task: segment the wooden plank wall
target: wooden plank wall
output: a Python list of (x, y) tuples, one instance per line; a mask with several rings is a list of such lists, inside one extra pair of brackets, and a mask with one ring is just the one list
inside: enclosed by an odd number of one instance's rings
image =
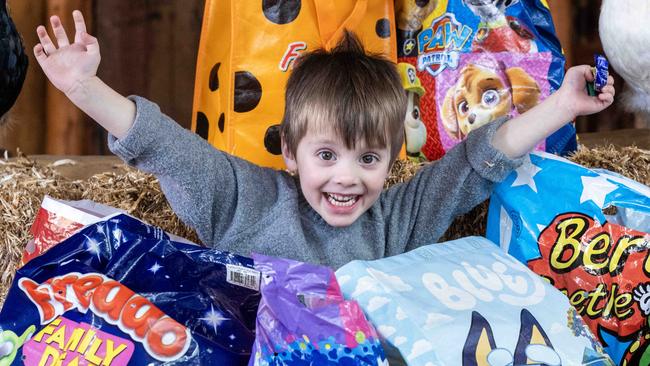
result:
[[(586, 64), (594, 64), (594, 53), (604, 54), (598, 32), (598, 21), (600, 13), (601, 0), (571, 0), (572, 17), (568, 20), (571, 28), (569, 32), (573, 52), (570, 60), (573, 65)], [(625, 81), (610, 67), (610, 73), (614, 78), (618, 97), (612, 106), (600, 113), (589, 116), (576, 118), (576, 127), (579, 132), (594, 132), (636, 128), (650, 128), (650, 121), (645, 121), (639, 116), (625, 111), (622, 106), (620, 96), (625, 87)], [(559, 2), (565, 0), (555, 0)]]
[[(45, 153), (55, 155), (73, 155), (94, 154), (98, 152), (93, 149), (97, 144), (88, 144), (89, 140), (95, 128), (89, 118), (72, 104), (63, 93), (56, 89), (51, 83), (47, 82), (45, 96)], [(87, 0), (47, 0), (46, 11), (46, 19), (55, 14), (59, 16), (71, 42), (74, 38), (74, 25), (71, 14), (73, 10), (78, 9), (87, 15), (85, 18), (89, 32), (93, 31), (93, 13), (92, 2)], [(35, 61), (31, 66), (39, 71), (41, 70)], [(50, 28), (48, 19), (48, 29)]]
[[(185, 127), (190, 127), (195, 66), (204, 0), (7, 0), (14, 20), (25, 41), (25, 46), (31, 62), (23, 90), (9, 117), (12, 121), (9, 125), (0, 129), (0, 147), (13, 151), (18, 147), (28, 154), (107, 154), (105, 132), (72, 105), (48, 83), (32, 55), (32, 49), (37, 40), (34, 30), (38, 24), (45, 24), (50, 15), (59, 14), (72, 31), (70, 10), (77, 8), (84, 10), (86, 19), (92, 24), (88, 30), (99, 38), (103, 57), (98, 74), (108, 84), (124, 95), (135, 94), (144, 96), (158, 103), (163, 111)], [(593, 52), (601, 52), (597, 27), (600, 1), (586, 0), (548, 0), (552, 11), (558, 35), (565, 50), (568, 65), (592, 63)], [(578, 132), (609, 130), (642, 126), (631, 114), (624, 113), (616, 104), (604, 112), (594, 116), (577, 119)], [(617, 77), (617, 89), (622, 90), (622, 80)]]
[[(135, 94), (144, 96), (160, 105), (163, 112), (171, 117), (184, 127), (189, 128), (191, 123), (192, 103), (196, 61), (204, 1), (200, 0), (169, 0), (165, 1), (144, 0), (96, 1), (96, 30), (102, 42), (102, 65), (98, 75), (119, 92), (125, 95)], [(101, 146), (106, 146), (103, 137)], [(119, 14), (119, 16), (107, 16), (111, 14)]]
[(12, 152), (19, 147), (24, 151), (32, 153), (43, 152), (45, 137), (44, 131), (45, 125), (45, 110), (44, 106), (45, 96), (45, 77), (38, 66), (34, 67), (35, 63), (31, 49), (38, 39), (34, 30), (45, 16), (45, 0), (26, 1), (22, 0), (12, 0), (7, 2), (13, 19), (24, 40), (26, 52), (30, 56), (28, 71), (22, 90), (14, 106), (8, 115), (9, 123), (0, 130), (0, 151), (6, 149)]
[(30, 64), (26, 81), (20, 96), (9, 117), (13, 122), (0, 129), (0, 148), (14, 152), (17, 146), (27, 154), (53, 154), (66, 155), (99, 154), (107, 153), (105, 132), (75, 107), (47, 81), (32, 54), (32, 48), (38, 41), (34, 30), (38, 24), (49, 24), (49, 15), (57, 14), (61, 17), (71, 39), (74, 27), (71, 22), (72, 9), (81, 9), (89, 25), (88, 32), (98, 37), (103, 55), (98, 74), (106, 83), (124, 95), (136, 94), (144, 96), (160, 104), (162, 110), (185, 127), (190, 127), (195, 68), (204, 0), (113, 0), (109, 1), (91, 0), (8, 0), (12, 17), (23, 37), (26, 50), (30, 57)]
[(573, 55), (572, 28), (573, 26), (573, 7), (571, 1), (563, 0), (549, 0), (548, 2), (552, 15), (558, 38), (562, 46), (567, 60), (573, 60)]

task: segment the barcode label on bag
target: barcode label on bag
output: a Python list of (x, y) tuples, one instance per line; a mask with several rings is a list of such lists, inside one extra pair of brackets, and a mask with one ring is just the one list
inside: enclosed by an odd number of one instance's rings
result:
[(257, 291), (259, 291), (260, 278), (261, 276), (260, 272), (253, 269), (248, 268), (229, 264), (226, 264), (227, 274), (227, 282), (236, 285), (248, 288)]

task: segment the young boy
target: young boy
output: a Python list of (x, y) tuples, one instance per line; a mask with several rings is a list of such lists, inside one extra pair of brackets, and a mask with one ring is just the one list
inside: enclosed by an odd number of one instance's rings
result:
[(156, 105), (140, 97), (123, 98), (95, 76), (101, 58), (96, 38), (87, 34), (82, 14), (76, 10), (73, 14), (76, 31), (74, 43), (70, 43), (58, 17), (50, 17), (57, 45), (53, 44), (44, 26), (36, 28), (41, 43), (34, 47), (35, 56), (50, 81), (81, 109), (109, 131), (109, 148), (128, 163), (157, 176), (168, 199), (178, 216), (196, 230), (204, 243), (218, 249), (249, 255), (252, 251), (338, 267), (354, 259), (369, 260), (398, 254), (437, 241), (454, 218), (486, 199), (495, 185), (521, 163), (521, 158), (541, 140), (575, 117), (598, 112), (613, 103), (614, 91), (611, 76), (599, 97), (588, 97), (584, 84), (593, 79), (588, 65), (569, 69), (560, 89), (540, 104), (518, 117), (489, 124), (473, 132), (441, 160), (424, 168), (410, 181), (383, 191), (382, 187), (403, 142), (403, 122), (406, 110), (405, 95), (393, 64), (381, 58), (366, 55), (356, 39), (348, 34), (332, 52), (319, 51), (304, 56), (293, 71), (286, 88), (286, 108), (281, 130), (283, 158), (290, 173), (260, 167), (215, 149), (200, 137), (182, 128), (160, 112)]

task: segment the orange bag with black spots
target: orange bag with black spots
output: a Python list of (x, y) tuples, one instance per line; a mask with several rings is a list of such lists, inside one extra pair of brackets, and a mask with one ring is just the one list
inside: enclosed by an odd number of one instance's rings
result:
[(279, 128), (284, 110), (284, 87), (294, 62), (302, 52), (320, 48), (328, 49), (336, 44), (345, 29), (355, 32), (369, 51), (383, 54), (392, 60), (396, 61), (396, 48), (393, 0), (206, 0), (198, 57), (193, 109), (192, 130), (220, 149), (260, 165), (282, 168)]

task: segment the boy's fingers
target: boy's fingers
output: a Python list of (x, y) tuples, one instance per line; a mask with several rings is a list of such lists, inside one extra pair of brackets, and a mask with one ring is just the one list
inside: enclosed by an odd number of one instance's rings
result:
[(56, 48), (52, 42), (44, 26), (41, 25), (37, 27), (37, 34), (39, 38), (40, 43), (42, 46), (44, 50), (48, 55), (51, 54), (56, 51)]
[(81, 40), (81, 34), (87, 32), (85, 22), (82, 13), (78, 10), (74, 10), (72, 14), (75, 26), (75, 42), (80, 42)]
[(35, 57), (39, 63), (39, 64), (48, 57), (47, 56), (44, 50), (42, 45), (39, 43), (34, 46), (33, 50)]
[(611, 84), (607, 84), (604, 88), (603, 86), (602, 92), (605, 93), (609, 94), (613, 96), (615, 96), (615, 89)]
[(614, 78), (610, 75), (608, 75), (607, 84), (608, 85), (614, 85)]
[(58, 16), (51, 16), (50, 20), (55, 37), (57, 41), (58, 47), (61, 47), (69, 45), (69, 41), (66, 33), (64, 29)]
[(606, 106), (612, 104), (614, 99), (614, 97), (612, 94), (606, 93), (602, 93), (598, 95), (598, 99), (606, 104)]
[(594, 81), (595, 79), (592, 69), (592, 67), (588, 65), (583, 65), (581, 66), (583, 74), (586, 80), (590, 82)]
[(94, 37), (85, 32), (82, 32), (80, 36), (81, 37), (81, 41), (86, 47), (88, 53), (93, 54), (99, 54), (99, 45), (97, 40), (98, 39)]

